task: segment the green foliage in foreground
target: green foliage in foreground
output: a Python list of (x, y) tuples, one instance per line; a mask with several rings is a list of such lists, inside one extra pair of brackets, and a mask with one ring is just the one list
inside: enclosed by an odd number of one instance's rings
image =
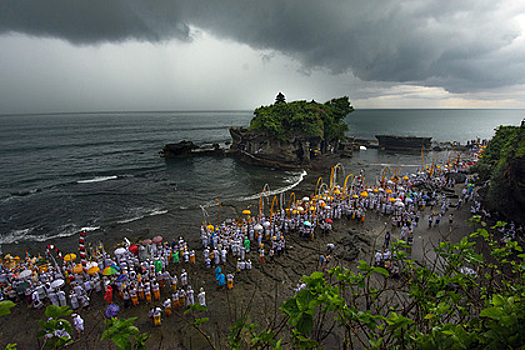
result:
[(265, 131), (277, 138), (281, 140), (286, 140), (290, 131), (297, 133), (301, 133), (308, 137), (312, 138), (317, 137), (324, 140), (342, 139), (349, 126), (343, 121), (346, 117), (353, 109), (347, 96), (336, 99), (333, 99), (323, 104), (315, 102), (297, 101), (286, 103), (277, 103), (273, 105), (259, 107), (254, 111), (255, 117), (251, 120), (250, 130), (256, 130)]
[[(106, 328), (100, 340), (110, 339), (115, 344), (118, 350), (129, 350), (134, 349), (141, 350), (146, 349), (145, 343), (149, 337), (147, 333), (140, 333), (139, 329), (132, 324), (138, 317), (133, 317), (126, 319), (121, 319), (113, 318), (105, 320)], [(132, 336), (134, 340), (134, 344), (129, 340)]]
[(37, 338), (42, 338), (44, 341), (45, 347), (56, 349), (62, 348), (74, 342), (71, 337), (72, 329), (71, 323), (63, 317), (69, 316), (74, 312), (68, 308), (70, 306), (60, 306), (50, 305), (46, 308), (45, 315), (48, 320), (44, 321), (40, 320), (38, 323), (42, 330), (37, 333)]
[(513, 162), (525, 162), (525, 128), (514, 126), (500, 126), (496, 131), (495, 135), (490, 141), (487, 147), (483, 152), (480, 162), (472, 169), (480, 175), (481, 180), (485, 181), (490, 179), (490, 184), (486, 199), (490, 209), (510, 213), (516, 210), (511, 200), (512, 196), (513, 188), (510, 181), (510, 170)]
[(0, 301), (0, 316), (8, 315), (12, 312), (9, 310), (15, 306), (15, 303), (9, 300), (2, 300), (4, 301)]
[[(409, 245), (399, 244), (394, 246), (395, 263), (402, 267), (399, 279), (392, 278), (386, 269), (371, 266), (364, 261), (360, 261), (357, 272), (341, 267), (332, 268), (328, 273), (316, 272), (302, 278), (308, 288), (301, 290), (282, 305), (281, 310), (288, 328), (268, 328), (261, 331), (255, 324), (245, 324), (242, 318), (232, 328), (229, 339), (230, 349), (290, 348), (297, 349), (316, 349), (325, 347), (324, 340), (335, 330), (344, 335), (345, 347), (351, 349), (355, 347), (374, 349), (515, 349), (525, 346), (525, 254), (516, 241), (508, 241), (504, 244), (494, 239), (489, 231), (483, 227), (457, 243), (443, 242), (435, 249), (436, 256), (433, 261), (427, 261), (423, 264), (409, 258)], [(491, 251), (484, 256), (478, 253), (482, 245)]]

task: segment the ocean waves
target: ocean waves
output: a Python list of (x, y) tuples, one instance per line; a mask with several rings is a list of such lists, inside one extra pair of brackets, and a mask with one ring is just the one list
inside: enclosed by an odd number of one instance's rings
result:
[(119, 177), (117, 175), (113, 175), (111, 176), (98, 176), (90, 179), (84, 180), (80, 180), (76, 182), (79, 184), (84, 184), (91, 183), (102, 182), (106, 181), (113, 180), (117, 179)]
[(39, 229), (37, 227), (15, 230), (0, 236), (0, 245), (9, 244), (15, 244), (26, 241), (27, 242), (43, 242), (72, 236), (80, 233), (81, 232), (90, 232), (100, 230), (100, 226), (93, 226), (79, 227), (75, 225), (65, 225), (56, 233), (38, 233)]
[(143, 208), (138, 208), (134, 209), (131, 217), (117, 221), (118, 224), (127, 224), (136, 221), (141, 220), (147, 217), (150, 217), (160, 215), (164, 215), (168, 213), (169, 211), (165, 209), (155, 209), (148, 211)]
[[(303, 170), (299, 172), (287, 172), (288, 176), (284, 180), (285, 183), (289, 183), (289, 185), (277, 188), (278, 189), (266, 191), (265, 194), (269, 196), (280, 194), (288, 191), (294, 188), (300, 184), (304, 179), (307, 174), (306, 170)], [(259, 199), (262, 193), (251, 195), (240, 198), (240, 201), (247, 201)]]

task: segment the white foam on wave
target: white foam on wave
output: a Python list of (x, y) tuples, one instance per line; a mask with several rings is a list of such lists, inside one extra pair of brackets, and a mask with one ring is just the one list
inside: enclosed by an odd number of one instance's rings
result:
[(81, 231), (88, 232), (99, 230), (100, 230), (101, 227), (99, 226), (91, 226), (93, 227), (88, 226), (87, 227), (83, 227), (79, 230)]
[(144, 219), (144, 218), (154, 216), (167, 214), (169, 210), (159, 209), (155, 209), (151, 211), (144, 214), (138, 215), (130, 218), (117, 221), (118, 224), (125, 224)]
[[(304, 179), (307, 174), (306, 170), (302, 170), (301, 173), (297, 174), (292, 174), (294, 175), (284, 180), (291, 185), (286, 186), (267, 192), (267, 195), (271, 196), (283, 193), (292, 189), (299, 185)], [(243, 197), (239, 201), (244, 201), (255, 200), (260, 198), (260, 193), (254, 195)]]
[(5, 235), (0, 236), (0, 244), (15, 244), (24, 241), (39, 242), (43, 242), (72, 236), (78, 234), (82, 231), (95, 231), (100, 229), (100, 226), (78, 228), (77, 226), (73, 225), (67, 225), (62, 227), (62, 229), (59, 233), (48, 235), (50, 234), (32, 234), (35, 228), (30, 228), (18, 230), (14, 230)]
[(117, 179), (119, 177), (116, 175), (112, 175), (114, 176), (99, 176), (91, 179), (85, 180), (80, 180), (76, 182), (79, 184), (83, 184), (100, 182)]

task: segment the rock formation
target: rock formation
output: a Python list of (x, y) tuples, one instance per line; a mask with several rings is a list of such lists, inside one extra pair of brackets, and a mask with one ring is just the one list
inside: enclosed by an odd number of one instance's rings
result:
[(233, 127), (229, 129), (232, 140), (232, 144), (230, 148), (230, 154), (244, 162), (251, 164), (286, 169), (313, 168), (322, 167), (323, 161), (332, 156), (352, 156), (352, 139), (348, 138), (343, 141), (337, 141), (332, 144), (324, 141), (319, 137), (307, 137), (303, 135), (297, 134), (285, 140), (280, 140), (263, 131), (255, 131), (242, 128)]

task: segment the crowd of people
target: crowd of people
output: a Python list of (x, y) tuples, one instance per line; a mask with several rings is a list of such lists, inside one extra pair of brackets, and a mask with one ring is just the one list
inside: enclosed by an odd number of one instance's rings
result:
[[(243, 216), (234, 220), (226, 220), (215, 226), (204, 222), (200, 228), (202, 247), (202, 257), (198, 256), (183, 237), (169, 241), (159, 236), (133, 244), (126, 239), (122, 246), (108, 254), (101, 243), (96, 249), (89, 249), (87, 263), (75, 263), (76, 258), (73, 253), (63, 255), (54, 247), (48, 247), (45, 256), (31, 256), (28, 252), (24, 258), (5, 255), (0, 268), (0, 298), (26, 302), (37, 309), (49, 304), (63, 306), (67, 305), (76, 312), (72, 318), (79, 335), (83, 332), (84, 322), (79, 313), (90, 307), (90, 298), (102, 296), (107, 305), (118, 304), (125, 308), (136, 306), (143, 302), (151, 306), (149, 316), (153, 325), (160, 325), (164, 317), (170, 317), (172, 313), (184, 310), (196, 303), (206, 307), (206, 293), (202, 284), (196, 287), (187, 271), (199, 264), (210, 271), (209, 278), (218, 289), (234, 289), (235, 276), (260, 267), (286, 255), (286, 237), (291, 235), (312, 240), (318, 235), (328, 235), (336, 220), (352, 220), (361, 225), (369, 214), (386, 216), (392, 225), (385, 235), (383, 246), (375, 252), (375, 264), (391, 268), (395, 274), (397, 267), (390, 264), (392, 256), (390, 248), (393, 233), (399, 232), (400, 239), (410, 244), (426, 210), (428, 214), (428, 229), (439, 224), (448, 214), (448, 224), (453, 225), (454, 217), (451, 208), (472, 204), (472, 213), (490, 215), (475, 198), (473, 180), (467, 175), (461, 195), (452, 202), (453, 190), (457, 184), (451, 173), (464, 172), (468, 169), (467, 163), (458, 163), (441, 169), (427, 169), (417, 173), (394, 178), (371, 185), (365, 184), (363, 171), (354, 178), (351, 186), (321, 186), (316, 193), (293, 202), (290, 208), (280, 208), (274, 213), (243, 211)], [(336, 247), (330, 243), (319, 259), (319, 269), (327, 269)], [(512, 223), (501, 229), (502, 238), (512, 237), (519, 229)], [(300, 282), (294, 291), (305, 287)]]

